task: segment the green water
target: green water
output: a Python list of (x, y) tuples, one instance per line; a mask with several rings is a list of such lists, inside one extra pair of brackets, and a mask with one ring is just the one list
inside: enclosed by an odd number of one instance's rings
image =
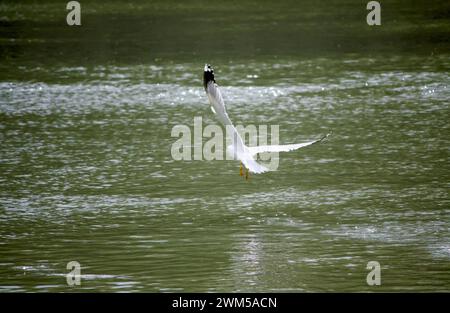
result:
[[(56, 291), (60, 292), (139, 291), (450, 291), (450, 104), (450, 30), (448, 1), (382, 2), (382, 26), (369, 27), (366, 23), (366, 2), (355, 1), (225, 2), (105, 2), (82, 1), (82, 27), (66, 26), (66, 1), (9, 1), (0, 3), (0, 291)], [(237, 124), (279, 125), (281, 144), (312, 140), (333, 129), (333, 134), (327, 142), (280, 155), (278, 171), (252, 176), (248, 182), (239, 176), (239, 164), (233, 161), (174, 161), (171, 155), (171, 128), (180, 123), (193, 127), (194, 116), (202, 116), (204, 125), (218, 124), (208, 105), (201, 81), (204, 62), (212, 62), (232, 120)], [(81, 265), (81, 286), (69, 287), (66, 282), (67, 262), (78, 261)], [(381, 286), (367, 286), (367, 262), (378, 261), (381, 265)]]

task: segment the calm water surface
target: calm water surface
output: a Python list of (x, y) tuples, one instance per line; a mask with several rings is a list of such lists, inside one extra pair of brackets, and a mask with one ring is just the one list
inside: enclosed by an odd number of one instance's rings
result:
[[(247, 56), (244, 50), (228, 58), (219, 54), (207, 59), (194, 55), (191, 60), (180, 50), (180, 57), (155, 57), (140, 64), (107, 61), (46, 61), (40, 44), (36, 45), (41, 61), (33, 60), (30, 46), (13, 57), (4, 39), (2, 54), (8, 56), (0, 82), (0, 291), (147, 291), (450, 291), (450, 125), (450, 53), (414, 54), (397, 50), (378, 56), (360, 52), (321, 56), (286, 54)], [(193, 128), (194, 116), (202, 116), (205, 125), (217, 122), (208, 107), (201, 80), (203, 63), (212, 60), (232, 120), (237, 124), (280, 125), (280, 143), (299, 142), (317, 138), (331, 129), (334, 133), (327, 142), (281, 155), (278, 171), (252, 176), (248, 182), (239, 177), (239, 164), (232, 161), (174, 161), (170, 155), (172, 126), (183, 123)], [(74, 259), (82, 265), (82, 285), (68, 288), (66, 264)], [(375, 289), (366, 283), (368, 261), (379, 261), (382, 268), (382, 285)], [(11, 38), (14, 25), (5, 28)]]

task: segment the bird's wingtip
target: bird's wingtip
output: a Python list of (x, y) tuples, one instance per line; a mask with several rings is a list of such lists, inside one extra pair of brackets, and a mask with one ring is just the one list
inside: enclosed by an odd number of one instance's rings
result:
[(205, 90), (206, 90), (207, 87), (209, 82), (215, 82), (214, 75), (214, 71), (212, 67), (208, 64), (206, 62), (204, 69), (203, 78), (203, 82)]
[(329, 132), (320, 139), (319, 138), (319, 142), (320, 142), (326, 139), (330, 136), (331, 136), (333, 132), (331, 129)]
[(204, 71), (205, 72), (214, 72), (214, 69), (212, 68), (210, 64), (206, 63), (205, 62)]

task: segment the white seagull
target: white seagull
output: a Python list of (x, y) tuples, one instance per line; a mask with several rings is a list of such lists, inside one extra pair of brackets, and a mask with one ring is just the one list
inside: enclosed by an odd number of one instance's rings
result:
[(213, 68), (209, 65), (205, 63), (203, 79), (204, 87), (210, 103), (212, 112), (217, 116), (220, 121), (225, 127), (229, 127), (232, 131), (233, 139), (233, 144), (227, 147), (227, 152), (232, 155), (237, 159), (241, 161), (240, 170), (240, 175), (243, 176), (243, 165), (246, 169), (245, 178), (248, 179), (248, 172), (258, 174), (269, 171), (266, 167), (256, 162), (255, 157), (258, 153), (271, 152), (285, 152), (294, 150), (317, 143), (328, 137), (330, 133), (317, 140), (307, 142), (303, 143), (282, 145), (273, 145), (249, 147), (245, 145), (243, 140), (234, 126), (227, 113), (223, 99), (219, 88), (215, 81)]

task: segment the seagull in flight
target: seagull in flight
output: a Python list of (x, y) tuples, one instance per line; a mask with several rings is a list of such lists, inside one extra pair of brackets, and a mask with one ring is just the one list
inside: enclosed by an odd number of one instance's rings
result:
[(241, 162), (240, 169), (240, 175), (244, 177), (244, 166), (245, 168), (245, 178), (249, 179), (249, 172), (257, 174), (263, 173), (269, 171), (266, 167), (256, 162), (255, 157), (257, 154), (267, 152), (285, 152), (295, 150), (320, 142), (329, 136), (331, 132), (317, 140), (297, 144), (277, 145), (269, 145), (250, 147), (246, 146), (242, 138), (237, 131), (227, 113), (224, 101), (221, 94), (219, 87), (216, 83), (213, 68), (209, 65), (205, 63), (203, 79), (204, 88), (208, 97), (212, 112), (216, 115), (219, 120), (224, 126), (229, 128), (233, 137), (233, 144), (227, 147), (227, 152), (232, 155)]

